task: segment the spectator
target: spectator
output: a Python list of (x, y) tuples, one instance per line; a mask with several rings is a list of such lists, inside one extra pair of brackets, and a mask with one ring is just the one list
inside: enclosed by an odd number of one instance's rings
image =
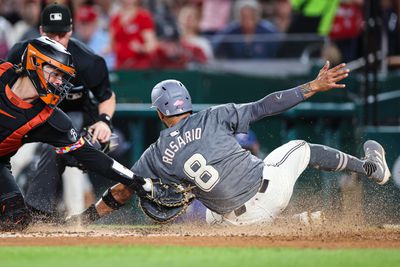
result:
[(382, 0), (381, 3), (383, 14), (383, 24), (388, 36), (388, 61), (389, 67), (393, 69), (400, 67), (400, 41), (399, 26), (400, 8), (400, 4), (394, 1), (386, 0)]
[(200, 48), (204, 53), (208, 60), (213, 59), (213, 53), (211, 45), (207, 39), (199, 35), (199, 31), (200, 13), (197, 7), (192, 5), (188, 5), (183, 7), (180, 11), (178, 17), (179, 31), (180, 29), (181, 36), (180, 41)]
[(272, 7), (273, 13), (273, 21), (276, 26), (280, 32), (287, 32), (288, 29), (291, 22), (292, 14), (292, 8), (291, 4), (289, 0), (274, 0), (273, 3), (273, 9)]
[(13, 39), (14, 41), (12, 34), (13, 28), (9, 21), (5, 18), (2, 16), (0, 16), (0, 58), (4, 59), (5, 58), (6, 58), (8, 52), (14, 42)]
[(21, 20), (21, 18), (18, 11), (20, 8), (21, 4), (21, 0), (0, 0), (0, 15), (6, 19), (12, 25), (13, 25), (20, 20)]
[(358, 50), (359, 38), (362, 32), (363, 17), (362, 2), (359, 0), (352, 0), (348, 1), (341, 1), (337, 9), (329, 36), (339, 49), (342, 55), (342, 60), (346, 62), (352, 61), (359, 57)]
[(294, 11), (292, 20), (288, 31), (291, 33), (317, 33), (320, 35), (324, 36), (328, 35), (331, 29), (333, 19), (334, 19), (340, 0), (306, 0), (308, 1), (300, 0), (291, 0), (293, 11)]
[(99, 27), (104, 30), (107, 31), (109, 30), (110, 18), (111, 15), (115, 12), (116, 6), (115, 1), (105, 0), (93, 0), (94, 4), (99, 8)]
[(382, 12), (383, 26), (388, 38), (388, 47), (389, 63), (391, 67), (399, 67), (400, 61), (400, 57), (398, 56), (400, 53), (400, 30), (399, 28), (400, 4), (398, 1), (390, 0), (383, 0), (379, 3), (381, 4)]
[[(200, 23), (200, 27), (202, 34), (207, 35), (212, 35), (221, 30), (229, 23), (230, 15), (232, 7), (233, 0), (202, 0), (202, 17)], [(218, 16), (216, 16), (216, 11), (218, 11)]]
[[(323, 37), (328, 35), (331, 29), (333, 20), (340, 0), (290, 0), (292, 8), (292, 16), (289, 27), (286, 32), (295, 38), (285, 40), (281, 45), (277, 54), (278, 57), (283, 58), (297, 58), (306, 55), (313, 56), (320, 55), (323, 47), (324, 41)], [(303, 34), (312, 36), (312, 41), (303, 38)], [(295, 34), (301, 34), (299, 35), (293, 35)]]
[(207, 62), (207, 58), (205, 54), (201, 48), (193, 45), (187, 42), (180, 40), (179, 32), (174, 32), (171, 36), (167, 36), (160, 40), (159, 45), (156, 51), (156, 55), (153, 61), (153, 66), (157, 68), (166, 68), (181, 69), (186, 68), (190, 66), (190, 64), (203, 64)]
[(41, 5), (40, 0), (24, 0), (20, 10), (19, 11), (20, 16), (23, 19), (15, 23), (14, 28), (14, 37), (16, 42), (21, 41), (23, 37), (24, 39), (26, 33), (31, 30), (32, 27), (37, 28), (39, 24), (40, 15), (41, 9)]
[(156, 34), (159, 39), (164, 39), (169, 37), (174, 34), (177, 30), (177, 26), (176, 17), (172, 11), (172, 6), (167, 4), (169, 3), (164, 0), (148, 0), (144, 2), (144, 6), (152, 13), (156, 26)]
[[(172, 6), (163, 1), (159, 1), (147, 0), (147, 5), (154, 14), (157, 26), (157, 34), (159, 41), (153, 60), (153, 67), (158, 68), (164, 68), (183, 69), (188, 67), (192, 64), (202, 64), (207, 62), (208, 57), (202, 47), (194, 43), (190, 42), (183, 36), (179, 32), (175, 17), (172, 14)], [(182, 33), (188, 33), (184, 29)]]
[(116, 13), (111, 19), (110, 29), (113, 49), (116, 55), (116, 69), (144, 69), (152, 67), (152, 57), (157, 45), (157, 41), (154, 22), (151, 14), (146, 10), (140, 7), (140, 0), (121, 0), (121, 10)]
[(98, 12), (94, 6), (85, 5), (78, 8), (75, 15), (75, 27), (77, 38), (86, 44), (97, 54), (101, 56), (105, 59), (107, 66), (109, 70), (113, 69), (115, 65), (115, 56), (111, 49), (110, 42), (110, 38), (109, 33), (100, 28), (99, 21), (99, 17)]
[(216, 57), (235, 59), (258, 59), (274, 57), (277, 49), (277, 44), (274, 42), (267, 42), (263, 37), (269, 34), (277, 33), (278, 31), (276, 27), (270, 22), (260, 18), (260, 10), (259, 3), (254, 0), (239, 0), (235, 5), (235, 21), (229, 24), (226, 28), (216, 35), (213, 39), (214, 50)]

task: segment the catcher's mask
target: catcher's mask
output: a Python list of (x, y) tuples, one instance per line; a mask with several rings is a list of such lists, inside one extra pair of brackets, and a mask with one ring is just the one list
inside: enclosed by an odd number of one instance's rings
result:
[(59, 43), (46, 37), (42, 36), (42, 37), (32, 40), (26, 48), (22, 57), (22, 66), (25, 72), (33, 84), (42, 100), (51, 107), (56, 107), (66, 96), (73, 86), (73, 84), (69, 82), (71, 78), (75, 77), (75, 70), (71, 54)]
[(188, 91), (184, 85), (180, 81), (171, 79), (169, 80), (165, 80), (159, 83), (153, 88), (151, 93), (152, 107), (158, 109), (162, 113), (167, 116), (172, 116), (181, 114), (192, 111), (192, 104), (190, 95)]

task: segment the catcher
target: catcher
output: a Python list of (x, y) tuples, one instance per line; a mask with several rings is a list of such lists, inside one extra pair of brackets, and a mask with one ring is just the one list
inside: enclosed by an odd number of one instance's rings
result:
[[(129, 192), (135, 191), (140, 195), (150, 195), (162, 203), (162, 196), (168, 195), (165, 205), (174, 204), (173, 191), (167, 194), (163, 191), (170, 189), (159, 184), (153, 185), (150, 180), (146, 181), (105, 154), (96, 149), (94, 140), (86, 139), (79, 137), (68, 116), (56, 107), (74, 85), (68, 81), (76, 75), (71, 55), (61, 44), (46, 37), (41, 37), (30, 41), (23, 55), (21, 65), (16, 66), (8, 62), (0, 62), (0, 116), (1, 120), (0, 129), (0, 230), (21, 230), (27, 227), (31, 220), (31, 215), (25, 203), (24, 198), (11, 172), (10, 159), (24, 143), (35, 142), (42, 142), (52, 145), (57, 153), (71, 155), (86, 168), (115, 181), (124, 184)], [(108, 199), (112, 198), (111, 194), (106, 193), (103, 198), (106, 204)], [(182, 195), (177, 193), (178, 198)]]
[[(345, 88), (344, 84), (337, 83), (348, 76), (349, 70), (342, 64), (330, 69), (328, 61), (321, 70), (315, 80), (295, 88), (273, 93), (255, 102), (244, 104), (228, 104), (216, 106), (192, 115), (191, 97), (183, 84), (175, 80), (164, 80), (154, 87), (151, 94), (152, 105), (157, 109), (158, 116), (167, 128), (161, 132), (158, 140), (148, 148), (132, 168), (132, 171), (144, 177), (162, 177), (165, 183), (176, 183), (183, 187), (178, 192), (185, 192), (185, 203), (179, 207), (168, 207), (147, 198), (141, 198), (142, 210), (152, 218), (160, 222), (166, 222), (183, 212), (193, 195), (208, 208), (206, 218), (207, 222), (211, 224), (236, 225), (246, 225), (272, 222), (287, 206), (292, 194), (295, 183), (301, 173), (308, 167), (331, 171), (350, 171), (365, 175), (379, 184), (385, 184), (391, 175), (385, 160), (385, 152), (382, 146), (376, 142), (370, 140), (364, 143), (365, 159), (360, 159), (329, 147), (300, 140), (291, 141), (272, 151), (263, 161), (242, 148), (234, 138), (235, 133), (246, 133), (249, 129), (249, 124), (264, 117), (281, 113), (302, 102), (317, 93), (336, 88)], [(107, 203), (102, 199), (88, 210), (77, 216), (87, 223), (108, 213), (126, 203), (132, 194), (126, 186), (118, 184), (110, 189), (115, 202)]]

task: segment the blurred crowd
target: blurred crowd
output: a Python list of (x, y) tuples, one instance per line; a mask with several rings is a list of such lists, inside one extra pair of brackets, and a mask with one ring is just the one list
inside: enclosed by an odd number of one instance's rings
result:
[[(362, 34), (365, 27), (365, 3), (369, 0), (134, 0), (58, 0), (56, 2), (69, 6), (73, 15), (73, 36), (85, 43), (97, 53), (105, 58), (109, 69), (187, 68), (204, 64), (216, 59), (263, 59), (289, 57), (299, 57), (305, 53), (317, 53), (317, 56), (330, 59), (334, 63), (342, 61), (348, 62), (362, 56)], [(48, 4), (55, 0), (0, 0), (0, 57), (5, 58), (9, 49), (15, 42), (39, 36), (40, 12)], [(399, 18), (400, 0), (378, 0), (380, 24), (388, 39), (388, 52), (392, 55), (400, 54)]]

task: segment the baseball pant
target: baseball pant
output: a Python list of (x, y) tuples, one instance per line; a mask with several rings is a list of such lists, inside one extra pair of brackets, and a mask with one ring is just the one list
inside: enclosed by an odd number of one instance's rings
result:
[(11, 159), (12, 172), (15, 178), (16, 177), (17, 177), (29, 163), (33, 160), (34, 160), (35, 152), (39, 144), (40, 143), (27, 143), (23, 145)]
[(86, 206), (85, 199), (85, 193), (93, 191), (92, 185), (90, 181), (89, 176), (81, 170), (75, 167), (66, 167), (65, 171), (62, 178), (63, 180), (63, 197), (65, 205), (67, 215), (72, 215), (77, 214), (85, 210)]
[(207, 210), (206, 219), (209, 224), (230, 225), (236, 225), (234, 226), (270, 223), (287, 207), (292, 195), (294, 186), (298, 178), (308, 165), (310, 160), (310, 148), (307, 142), (300, 140), (295, 140), (287, 143), (279, 147), (270, 153), (264, 160), (265, 166), (263, 170), (263, 180), (262, 187), (267, 185), (266, 190), (260, 190), (249, 200), (242, 206), (229, 213), (223, 215)]
[(27, 227), (31, 220), (30, 214), (28, 209), (25, 204), (23, 196), (21, 193), (11, 172), (11, 167), (8, 159), (4, 161), (0, 161), (0, 231), (6, 230), (7, 231), (22, 230)]
[(60, 190), (62, 187), (62, 183), (61, 174), (65, 171), (66, 163), (63, 157), (56, 154), (53, 147), (47, 144), (40, 144), (39, 150), (40, 156), (36, 170), (32, 173), (26, 189), (25, 196), (26, 203), (30, 206), (38, 210), (51, 214), (56, 212), (58, 203), (61, 195)]
[[(81, 212), (84, 208), (84, 191), (87, 187), (82, 186), (86, 183), (90, 183), (88, 176), (78, 169), (74, 170), (68, 169), (66, 180), (61, 178), (67, 166), (76, 166), (76, 162), (70, 155), (57, 155), (53, 147), (47, 144), (39, 144), (39, 159), (37, 163), (37, 167), (27, 185), (25, 196), (26, 203), (30, 206), (38, 210), (51, 214), (56, 214), (58, 205), (62, 200), (63, 196), (62, 192), (65, 184), (67, 191), (65, 192), (67, 213), (70, 214)], [(84, 113), (78, 112), (67, 112), (73, 123), (75, 128), (81, 130), (84, 120)]]

